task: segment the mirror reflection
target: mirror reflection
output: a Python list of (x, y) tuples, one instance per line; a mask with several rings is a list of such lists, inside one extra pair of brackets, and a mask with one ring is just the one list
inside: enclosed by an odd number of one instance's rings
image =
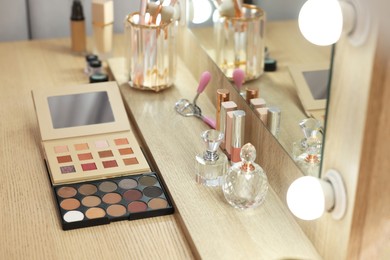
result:
[[(267, 127), (267, 116), (264, 116), (264, 107), (280, 110), (280, 130), (273, 135), (301, 169), (304, 174), (319, 175), (323, 136), (323, 129), (326, 107), (326, 99), (328, 91), (332, 50), (330, 46), (324, 47), (311, 44), (302, 36), (298, 26), (298, 14), (305, 0), (284, 1), (280, 0), (258, 1), (245, 1), (246, 3), (255, 5), (263, 10), (266, 16), (264, 38), (264, 71), (260, 76), (253, 79), (249, 77), (244, 81), (241, 90), (241, 96), (246, 99), (246, 93), (253, 92), (257, 94), (253, 98), (261, 99), (262, 107), (255, 107), (247, 98), (248, 104)], [(235, 82), (233, 78), (234, 69), (229, 69), (229, 73), (225, 72), (219, 57), (220, 43), (217, 32), (218, 28), (218, 20), (222, 16), (218, 4), (230, 0), (189, 0), (187, 4), (188, 14), (188, 26), (208, 55), (214, 60), (236, 88), (239, 92), (239, 83)], [(251, 35), (244, 36), (237, 32), (234, 37), (236, 42), (247, 43), (242, 37), (250, 37)], [(256, 45), (262, 48), (263, 43)], [(236, 32), (241, 30), (235, 28)]]

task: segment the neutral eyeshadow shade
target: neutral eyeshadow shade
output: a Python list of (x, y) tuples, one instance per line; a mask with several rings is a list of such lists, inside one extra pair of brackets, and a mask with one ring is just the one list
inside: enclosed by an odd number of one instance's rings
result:
[(116, 145), (124, 145), (129, 143), (127, 139), (128, 138), (117, 138), (119, 139), (115, 139), (114, 141)]
[(58, 156), (57, 159), (58, 163), (63, 163), (72, 162), (72, 159), (70, 155), (65, 155), (67, 156)]
[(123, 179), (118, 183), (120, 184), (118, 184), (120, 188), (125, 189), (132, 189), (136, 187), (137, 187), (138, 184), (136, 180), (132, 179)]
[(93, 157), (91, 153), (84, 153), (82, 154), (78, 154), (78, 157), (80, 161), (86, 160), (90, 160), (94, 158)]
[(149, 176), (144, 176), (140, 178), (139, 181), (140, 184), (146, 186), (152, 186), (157, 183), (157, 179), (153, 177)]
[(130, 148), (121, 148), (123, 149), (119, 149), (120, 156), (121, 155), (127, 155), (132, 154), (134, 153), (132, 149)]
[(154, 197), (158, 197), (163, 193), (162, 191), (159, 187), (153, 186), (148, 186), (150, 187), (146, 187), (143, 191), (144, 195), (149, 197), (156, 198)]
[(118, 165), (116, 161), (117, 160), (111, 160), (109, 161), (103, 161), (102, 164), (103, 162), (103, 167), (106, 168), (108, 168), (117, 167)]
[(63, 219), (67, 222), (69, 223), (72, 222), (80, 221), (84, 219), (84, 214), (82, 212), (78, 211), (68, 211), (68, 212), (64, 214)]
[(105, 140), (97, 140), (99, 141), (95, 141), (95, 147), (98, 148), (104, 148), (108, 147), (108, 142)]
[(70, 166), (61, 166), (60, 169), (61, 173), (64, 174), (76, 172), (75, 167), (72, 165), (68, 165)]
[(107, 214), (111, 215), (109, 216), (117, 217), (122, 216), (127, 212), (126, 208), (122, 205), (118, 205), (117, 204), (113, 205), (110, 205), (107, 209)]
[(148, 206), (152, 209), (157, 209), (166, 208), (168, 205), (167, 201), (165, 199), (159, 198), (155, 198), (151, 199), (148, 203)]
[(84, 150), (88, 150), (89, 148), (88, 144), (86, 143), (82, 143), (80, 144), (75, 144), (74, 146), (76, 151), (77, 149), (77, 151)]
[(102, 151), (98, 152), (100, 158), (113, 157), (113, 154), (111, 150), (104, 150), (106, 151)]
[(102, 199), (105, 203), (110, 204), (115, 204), (120, 202), (122, 198), (122, 196), (120, 194), (116, 193), (108, 193), (104, 195)]
[(54, 149), (55, 153), (62, 153), (67, 152), (69, 151), (68, 146), (64, 145), (62, 146), (55, 146)]
[(91, 208), (87, 210), (85, 214), (88, 219), (92, 219), (101, 218), (105, 216), (106, 214), (106, 213), (102, 208), (98, 208), (94, 207), (95, 208)]
[(84, 206), (89, 207), (93, 207), (97, 206), (101, 203), (101, 199), (99, 197), (95, 196), (86, 196), (88, 197), (84, 197), (81, 202)]
[(142, 193), (138, 190), (130, 190), (126, 191), (123, 195), (123, 196), (127, 201), (131, 201), (138, 200), (142, 198)]
[(81, 164), (81, 166), (83, 170), (83, 171), (96, 170), (97, 168), (95, 163), (88, 163), (84, 164)]
[(61, 208), (62, 208), (66, 210), (73, 210), (78, 208), (79, 206), (80, 208), (80, 202), (76, 199), (72, 198), (69, 198), (62, 200), (60, 204)]
[(64, 187), (62, 187), (57, 190), (57, 195), (61, 197), (62, 198), (69, 198), (75, 196), (77, 194), (77, 190), (75, 188), (66, 186)]
[(84, 184), (78, 188), (78, 192), (83, 195), (87, 195), (86, 196), (94, 194), (97, 192), (97, 187), (95, 185), (89, 184)]
[(99, 190), (103, 191), (104, 192), (112, 192), (116, 190), (117, 189), (117, 185), (113, 182), (109, 181), (106, 181), (102, 182), (99, 186)]
[(127, 165), (131, 165), (138, 164), (138, 162), (137, 158), (125, 158), (127, 159), (123, 159), (124, 164)]
[(133, 213), (138, 212), (146, 211), (148, 206), (144, 202), (140, 201), (134, 201), (128, 204), (128, 208), (127, 208), (129, 212)]

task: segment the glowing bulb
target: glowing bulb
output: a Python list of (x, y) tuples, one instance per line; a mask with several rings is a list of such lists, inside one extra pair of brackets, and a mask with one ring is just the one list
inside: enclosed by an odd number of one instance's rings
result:
[(209, 20), (212, 14), (212, 7), (211, 3), (207, 0), (195, 0), (192, 2), (193, 8), (193, 16), (192, 23), (196, 24), (200, 24), (205, 22)]
[(303, 35), (306, 39), (314, 44), (322, 46), (330, 45), (338, 41), (341, 35), (343, 27), (343, 15), (342, 10), (340, 4), (337, 0), (308, 0), (302, 7), (298, 19), (299, 27)]

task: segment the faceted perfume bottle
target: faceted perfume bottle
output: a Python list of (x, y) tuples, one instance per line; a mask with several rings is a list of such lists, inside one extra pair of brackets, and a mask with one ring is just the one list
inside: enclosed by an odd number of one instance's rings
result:
[(241, 156), (241, 162), (235, 164), (230, 168), (225, 176), (222, 188), (225, 197), (229, 204), (238, 209), (245, 209), (258, 207), (265, 199), (268, 189), (268, 182), (267, 177), (263, 169), (257, 164), (254, 161), (256, 157), (256, 150), (252, 144), (249, 143), (244, 145), (241, 149), (240, 158)]
[(226, 172), (228, 167), (228, 160), (225, 154), (217, 152), (220, 144), (223, 140), (224, 134), (216, 130), (207, 130), (202, 133), (201, 137), (204, 142), (206, 146), (206, 152), (196, 155), (195, 172), (196, 170), (196, 181), (201, 184), (208, 186), (216, 187), (221, 185), (223, 176)]

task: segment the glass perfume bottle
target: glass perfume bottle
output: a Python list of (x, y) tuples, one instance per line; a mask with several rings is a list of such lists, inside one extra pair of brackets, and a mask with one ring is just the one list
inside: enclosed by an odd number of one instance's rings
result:
[(196, 155), (196, 162), (195, 166), (196, 174), (196, 181), (201, 184), (208, 186), (219, 186), (222, 184), (222, 180), (223, 176), (226, 172), (228, 167), (228, 160), (225, 154), (217, 152), (219, 146), (223, 139), (224, 135), (223, 133), (213, 129), (202, 132), (201, 137), (204, 142), (206, 146), (206, 152)]
[(265, 199), (268, 189), (268, 182), (267, 177), (263, 169), (256, 163), (254, 161), (256, 157), (256, 151), (253, 145), (248, 143), (242, 147), (240, 155), (241, 159), (241, 162), (235, 164), (230, 168), (225, 176), (222, 188), (225, 197), (229, 204), (238, 209), (245, 209), (259, 207)]

